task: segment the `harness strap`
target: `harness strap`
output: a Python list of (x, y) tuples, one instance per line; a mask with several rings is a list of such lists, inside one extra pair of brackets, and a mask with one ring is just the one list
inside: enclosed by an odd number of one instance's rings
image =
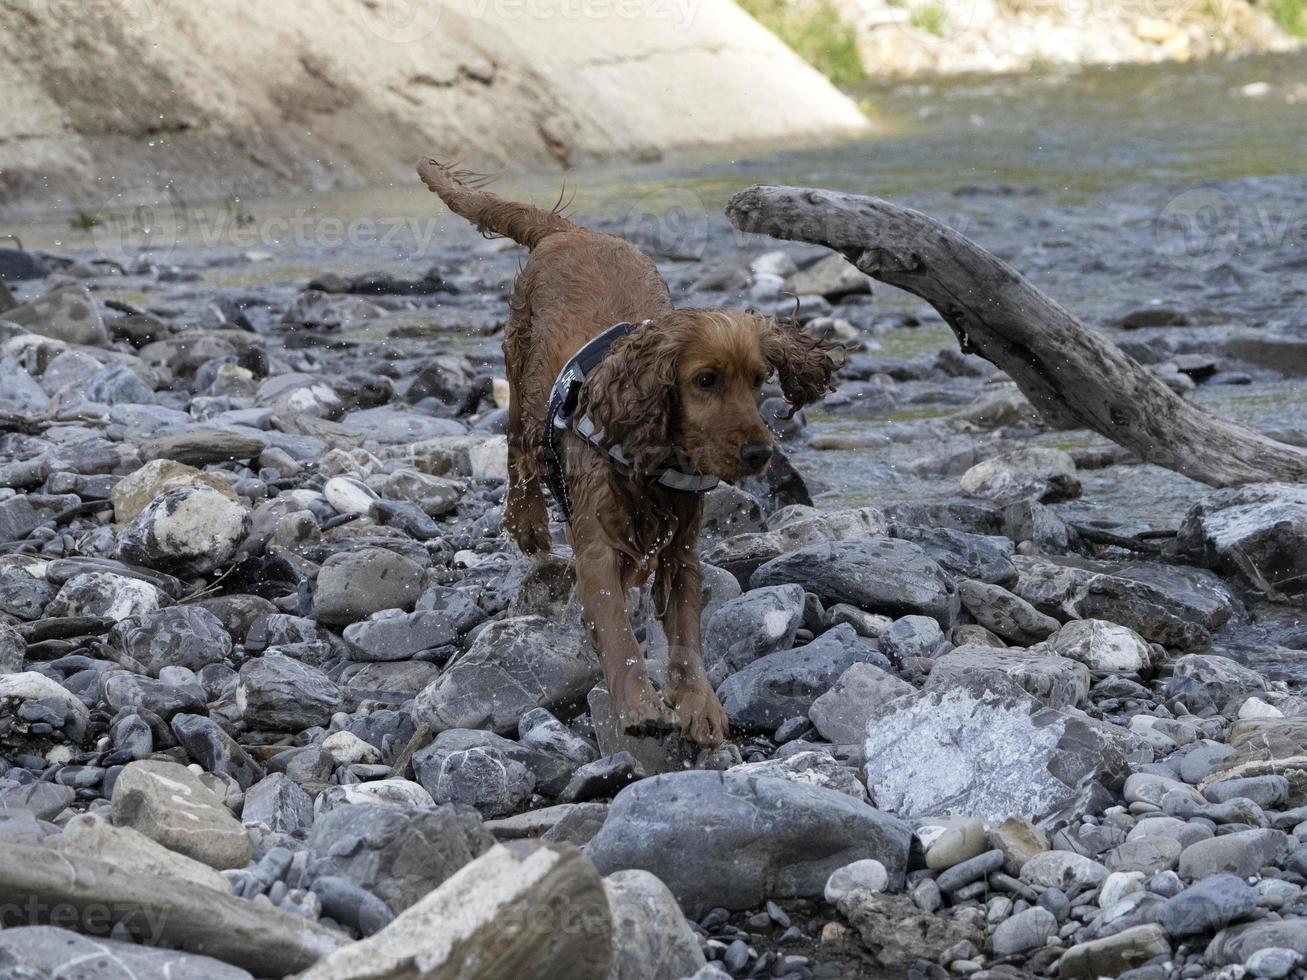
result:
[[(571, 523), (571, 502), (567, 487), (560, 442), (562, 434), (569, 430), (605, 456), (612, 467), (624, 476), (630, 473), (630, 467), (619, 446), (608, 447), (603, 444), (603, 434), (587, 415), (575, 416), (581, 389), (587, 376), (603, 359), (614, 342), (636, 329), (630, 322), (623, 322), (609, 328), (589, 341), (562, 368), (551, 390), (545, 424), (545, 480), (565, 522)], [(648, 474), (650, 481), (679, 492), (702, 493), (715, 487), (719, 481), (714, 477), (698, 473), (682, 450), (674, 448), (675, 462)]]

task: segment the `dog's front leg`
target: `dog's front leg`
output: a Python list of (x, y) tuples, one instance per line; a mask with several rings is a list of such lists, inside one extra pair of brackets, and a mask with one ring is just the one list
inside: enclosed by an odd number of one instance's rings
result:
[(634, 634), (624, 606), (625, 591), (622, 574), (622, 557), (618, 552), (586, 532), (588, 521), (581, 519), (573, 526), (573, 536), (577, 575), (577, 594), (582, 607), (582, 617), (597, 652), (614, 709), (625, 733), (635, 735), (648, 735), (667, 730), (670, 726), (663, 710), (662, 701), (648, 679), (643, 655)]
[(666, 588), (659, 588), (660, 593), (667, 596), (666, 606), (661, 615), (663, 626), (669, 645), (669, 662), (667, 700), (675, 710), (679, 724), (686, 736), (699, 745), (714, 748), (722, 743), (728, 732), (728, 719), (706, 676), (701, 649), (702, 572), (691, 547), (682, 549), (683, 556), (665, 560), (657, 574), (669, 576)]

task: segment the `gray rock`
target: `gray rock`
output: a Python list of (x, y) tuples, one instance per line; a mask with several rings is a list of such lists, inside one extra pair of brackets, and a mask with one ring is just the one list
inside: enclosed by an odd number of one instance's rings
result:
[(171, 718), (170, 727), (174, 735), (194, 761), (200, 764), (205, 771), (230, 776), (243, 789), (248, 789), (251, 785), (264, 777), (264, 768), (247, 753), (244, 748), (211, 718), (194, 714), (178, 713)]
[(1072, 621), (1059, 628), (1041, 649), (1083, 664), (1096, 675), (1143, 673), (1149, 668), (1151, 661), (1150, 649), (1146, 641), (1131, 629), (1101, 620), (1085, 619)]
[(1006, 860), (1001, 850), (993, 849), (961, 862), (945, 870), (936, 881), (941, 891), (951, 893), (985, 877), (1001, 868)]
[(471, 809), (456, 806), (414, 807), (358, 803), (339, 807), (318, 817), (306, 842), (312, 874), (343, 876), (380, 898), (397, 914), (413, 905), (495, 844), (494, 840)]
[(1285, 776), (1277, 774), (1268, 774), (1260, 776), (1222, 780), (1207, 784), (1203, 789), (1203, 795), (1212, 803), (1223, 803), (1233, 799), (1249, 799), (1265, 809), (1277, 808), (1288, 801), (1290, 793), (1290, 784)]
[(909, 897), (854, 889), (839, 903), (838, 908), (856, 931), (870, 957), (875, 976), (906, 977), (912, 964), (925, 960), (933, 963), (946, 958), (951, 961), (955, 956), (944, 957), (947, 951), (960, 948), (969, 952), (976, 949), (982, 938), (978, 930), (958, 917), (948, 917), (922, 912)]
[(393, 551), (380, 548), (364, 548), (359, 550), (334, 554), (325, 561), (319, 571), (314, 594), (314, 614), (321, 622), (344, 625), (360, 621), (377, 612), (388, 609), (411, 610), (422, 591), (424, 571), (417, 563)]
[(1255, 874), (1263, 867), (1279, 863), (1288, 851), (1288, 837), (1283, 831), (1261, 828), (1227, 834), (1191, 844), (1184, 848), (1179, 860), (1179, 873), (1182, 878), (1196, 880), (1216, 874), (1230, 874), (1245, 877)]
[(495, 621), (479, 633), (471, 648), (416, 698), (412, 710), (415, 720), (430, 723), (437, 728), (486, 728), (501, 734), (515, 734), (521, 717), (537, 706), (555, 710), (581, 703), (600, 678), (599, 663), (586, 638), (577, 631), (534, 615)]
[(204, 885), (224, 894), (231, 893), (231, 885), (220, 872), (200, 862), (164, 847), (129, 827), (116, 827), (100, 817), (88, 813), (76, 816), (66, 822), (62, 833), (48, 837), (42, 845), (61, 851), (73, 862), (83, 856), (93, 857), (115, 866), (132, 875), (142, 874), (184, 879)]
[(11, 411), (27, 414), (40, 414), (45, 412), (49, 402), (49, 397), (39, 384), (22, 366), (14, 357), (0, 358), (0, 405)]
[(815, 700), (833, 686), (840, 676), (854, 663), (865, 662), (888, 666), (882, 654), (872, 648), (846, 624), (826, 632), (806, 646), (763, 657), (727, 678), (717, 691), (733, 729), (748, 731), (773, 731), (788, 718), (806, 715)]
[(1129, 928), (1110, 936), (1075, 945), (1066, 951), (1059, 962), (1059, 976), (1065, 980), (1096, 980), (1100, 977), (1115, 977), (1156, 957), (1170, 954), (1171, 946), (1164, 930), (1154, 923)]
[(1108, 868), (1115, 872), (1127, 872), (1131, 871), (1151, 873), (1175, 868), (1183, 848), (1180, 841), (1163, 836), (1149, 835), (1126, 841), (1109, 851), (1105, 859)]
[(1235, 709), (1247, 696), (1266, 692), (1267, 684), (1260, 674), (1225, 657), (1213, 655), (1191, 654), (1176, 659), (1172, 666), (1172, 675), (1166, 682), (1165, 697), (1182, 699), (1193, 713), (1209, 707), (1222, 711), (1228, 707)]
[(734, 773), (781, 778), (822, 787), (844, 793), (862, 802), (869, 802), (867, 792), (857, 774), (856, 770), (819, 751), (803, 751), (781, 758), (736, 765), (727, 770)]
[(988, 683), (976, 680), (980, 693), (960, 687), (945, 691), (930, 691), (904, 697), (881, 707), (870, 721), (865, 749), (867, 787), (879, 805), (908, 818), (949, 815), (977, 816), (998, 821), (1017, 813), (1042, 823), (1055, 820), (1059, 813), (1082, 812), (1095, 800), (1106, 803), (1107, 787), (1120, 786), (1126, 767), (1122, 749), (1132, 741), (1128, 733), (1077, 714), (1046, 708), (1013, 686), (999, 693), (983, 690)]
[(117, 552), (121, 560), (184, 577), (207, 574), (225, 563), (234, 556), (250, 527), (249, 515), (245, 508), (214, 488), (202, 484), (166, 491), (155, 498), (119, 532)]
[(889, 657), (900, 662), (910, 658), (933, 658), (948, 646), (948, 642), (938, 623), (934, 619), (925, 616), (909, 615), (895, 620), (878, 634), (879, 647)]
[(1089, 671), (1083, 665), (1065, 658), (1013, 649), (996, 649), (975, 644), (956, 648), (936, 661), (926, 685), (927, 691), (945, 691), (970, 684), (977, 677), (1006, 677), (1041, 702), (1052, 708), (1060, 708), (1083, 705), (1088, 697), (1090, 685)]
[(1059, 619), (1100, 618), (1132, 629), (1146, 640), (1188, 651), (1206, 649), (1211, 643), (1211, 632), (1224, 624), (1241, 606), (1221, 580), (1205, 570), (1136, 562), (1115, 565), (1072, 559), (1051, 560), (1017, 555), (1014, 559), (1021, 576), (1011, 590), (1045, 613)]
[(884, 891), (888, 884), (888, 873), (881, 863), (873, 859), (863, 859), (837, 869), (828, 878), (824, 891), (824, 898), (830, 904), (835, 904), (848, 897), (855, 889), (875, 892)]
[(808, 716), (822, 737), (833, 744), (860, 744), (866, 737), (867, 725), (875, 707), (915, 690), (911, 685), (872, 663), (860, 662), (851, 665), (828, 691), (816, 698), (809, 709)]
[(585, 850), (603, 872), (639, 867), (658, 875), (692, 914), (719, 906), (735, 909), (757, 908), (766, 897), (820, 896), (830, 874), (837, 868), (863, 858), (878, 859), (888, 871), (891, 888), (902, 885), (911, 835), (906, 823), (837, 792), (779, 779), (716, 772), (694, 771), (657, 776), (631, 785), (616, 796), (604, 826)]
[[(513, 976), (566, 977), (570, 980), (606, 980), (611, 966), (612, 921), (601, 877), (576, 849), (544, 845), (520, 856), (503, 847), (496, 847), (469, 864), (399, 916), (382, 932), (338, 950), (301, 975), (300, 980), (345, 980), (367, 976)], [(565, 910), (570, 926), (560, 927), (560, 910)]]
[(991, 949), (996, 956), (1006, 956), (1024, 953), (1043, 947), (1050, 936), (1054, 935), (1058, 929), (1057, 919), (1051, 912), (1037, 906), (1011, 916), (997, 926), (991, 938)]
[(1240, 577), (1253, 588), (1276, 595), (1295, 595), (1307, 589), (1307, 491), (1301, 484), (1263, 483), (1213, 491), (1192, 507), (1180, 527), (1176, 546), (1199, 562), (1222, 569)]
[(378, 932), (393, 920), (393, 913), (380, 899), (348, 878), (336, 876), (323, 876), (313, 880), (310, 890), (318, 898), (323, 913), (335, 921), (366, 937)]
[(298, 732), (310, 727), (326, 724), (342, 702), (338, 687), (321, 671), (270, 649), (261, 657), (249, 660), (240, 668), (235, 705), (247, 723), (253, 728)]
[(1292, 949), (1271, 947), (1259, 950), (1249, 956), (1244, 965), (1246, 970), (1254, 977), (1275, 980), (1286, 977), (1304, 960), (1303, 955)]
[(395, 610), (375, 614), (365, 621), (353, 623), (345, 628), (343, 636), (349, 648), (351, 659), (356, 661), (375, 662), (406, 660), (423, 651), (455, 643), (460, 635), (455, 622), (443, 613), (431, 611), (417, 611), (410, 613)]
[(50, 291), (35, 300), (4, 312), (4, 319), (19, 324), (32, 333), (77, 345), (104, 346), (109, 343), (109, 338), (101, 315), (89, 291), (83, 285), (67, 285)]
[(1302, 957), (1307, 957), (1307, 918), (1285, 918), (1280, 920), (1266, 920), (1231, 926), (1218, 933), (1208, 945), (1204, 954), (1205, 961), (1216, 966), (1245, 962), (1260, 950), (1275, 949), (1290, 949)]
[(154, 388), (137, 373), (124, 364), (109, 364), (99, 369), (73, 391), (77, 400), (105, 405), (132, 404), (149, 404), (155, 401)]
[(604, 888), (612, 918), (612, 964), (607, 980), (679, 980), (694, 973), (706, 964), (697, 938), (687, 923), (670, 890), (656, 876), (640, 870), (625, 870), (608, 875), (604, 880)]
[(945, 630), (953, 625), (960, 607), (956, 586), (940, 566), (919, 546), (906, 541), (887, 538), (866, 537), (810, 546), (768, 561), (756, 570), (749, 581), (751, 589), (796, 582), (827, 604), (845, 602), (868, 611), (896, 615), (920, 614), (933, 617)]
[(751, 590), (721, 605), (706, 624), (703, 633), (703, 656), (710, 682), (716, 687), (729, 675), (762, 657), (793, 646), (796, 631), (803, 623), (805, 601), (803, 589), (797, 585), (790, 584)]
[(35, 782), (18, 785), (0, 786), (0, 814), (16, 811), (25, 811), (31, 813), (36, 819), (44, 821), (54, 820), (74, 801), (75, 792), (72, 787), (43, 782)]
[(80, 927), (103, 936), (115, 931), (143, 942), (207, 955), (266, 977), (301, 971), (344, 942), (342, 937), (313, 922), (270, 905), (257, 904), (183, 878), (148, 874), (133, 874), (90, 855), (79, 855), (75, 863), (61, 852), (49, 848), (0, 844), (0, 894), (18, 905), (65, 909), (63, 915), (75, 916)]
[(583, 765), (577, 769), (559, 797), (560, 801), (572, 803), (586, 802), (602, 798), (610, 798), (629, 784), (643, 778), (647, 775), (637, 760), (627, 752), (621, 752)]
[(917, 544), (949, 574), (959, 579), (969, 579), (1002, 586), (1010, 585), (1017, 579), (1018, 573), (1012, 561), (1015, 546), (1008, 537), (972, 533), (948, 527), (921, 527), (893, 521), (887, 530), (890, 536)]
[[(502, 817), (523, 809), (530, 800), (536, 785), (536, 777), (524, 764), (484, 746), (473, 746), (468, 748), (443, 751), (421, 760), (419, 779), (437, 803), (457, 803), (473, 807), (486, 818)], [(419, 759), (414, 756), (415, 770), (419, 769)]]
[(272, 773), (250, 786), (245, 792), (241, 820), (245, 826), (261, 826), (278, 833), (297, 834), (308, 830), (314, 821), (312, 798), (299, 786), (283, 773)]
[(44, 610), (45, 617), (103, 618), (117, 621), (154, 612), (168, 602), (167, 597), (160, 589), (148, 582), (108, 572), (90, 572), (76, 575), (66, 581)]
[(578, 766), (595, 761), (601, 755), (594, 743), (573, 731), (557, 719), (547, 709), (537, 708), (524, 714), (519, 722), (518, 736), (521, 743), (549, 754), (563, 758)]
[(45, 608), (55, 596), (55, 589), (45, 579), (34, 577), (24, 569), (0, 569), (0, 612), (20, 620), (29, 621), (39, 618)]
[(0, 737), (0, 748), (18, 753), (33, 752), (39, 754), (52, 745), (65, 743), (80, 744), (85, 737), (90, 718), (86, 705), (70, 691), (43, 674), (33, 671), (0, 674), (0, 715), (7, 722)]
[(415, 769), (419, 764), (436, 762), (441, 754), (476, 748), (486, 748), (499, 757), (516, 761), (531, 771), (536, 779), (539, 791), (548, 795), (558, 795), (568, 783), (576, 766), (569, 758), (538, 749), (529, 743), (513, 741), (486, 730), (466, 729), (451, 729), (438, 733), (427, 747), (415, 754)]
[(225, 661), (231, 655), (232, 641), (219, 619), (206, 609), (192, 605), (184, 605), (159, 610), (118, 622), (110, 633), (110, 639), (127, 655), (156, 677), (165, 666), (180, 666), (197, 672), (206, 665)]
[(1021, 881), (1046, 888), (1058, 888), (1071, 895), (1083, 887), (1100, 885), (1108, 875), (1108, 868), (1099, 862), (1075, 852), (1052, 850), (1035, 855), (1023, 865), (1019, 876)]
[(1224, 874), (1217, 874), (1206, 878), (1167, 900), (1156, 921), (1174, 938), (1214, 931), (1252, 916), (1256, 908), (1256, 892), (1240, 878)]
[(171, 683), (165, 679), (156, 679), (120, 670), (108, 670), (100, 675), (100, 695), (111, 709), (116, 712), (126, 709), (136, 713), (144, 711), (157, 715), (166, 722), (179, 712), (197, 713), (206, 710), (207, 694), (198, 683)]
[(959, 582), (961, 603), (978, 623), (1009, 642), (1018, 645), (1028, 645), (1044, 640), (1059, 628), (1058, 621), (1041, 613), (1024, 600), (999, 586), (968, 579)]
[(990, 500), (1002, 505), (1025, 499), (1046, 503), (1076, 498), (1080, 495), (1081, 486), (1073, 459), (1064, 451), (1040, 447), (1029, 447), (991, 458), (975, 465), (961, 476), (961, 488), (968, 494)]
[[(210, 957), (173, 950), (160, 949), (99, 937), (94, 938), (53, 926), (24, 926), (0, 931), (0, 961), (6, 965), (6, 974), (20, 980), (27, 977), (91, 978), (129, 977), (135, 980), (252, 980), (252, 975), (245, 970)], [(32, 970), (31, 974), (8, 971), (15, 969)]]
[(114, 824), (131, 828), (162, 845), (219, 870), (244, 866), (250, 859), (252, 848), (249, 836), (214, 793), (184, 765), (156, 760), (142, 760), (127, 764), (114, 783), (112, 806)]

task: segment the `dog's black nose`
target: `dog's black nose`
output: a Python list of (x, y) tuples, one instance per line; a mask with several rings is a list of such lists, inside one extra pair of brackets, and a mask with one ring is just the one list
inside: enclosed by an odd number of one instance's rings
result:
[(752, 471), (761, 470), (771, 458), (773, 451), (772, 445), (765, 443), (748, 443), (741, 448), (741, 458), (746, 467)]

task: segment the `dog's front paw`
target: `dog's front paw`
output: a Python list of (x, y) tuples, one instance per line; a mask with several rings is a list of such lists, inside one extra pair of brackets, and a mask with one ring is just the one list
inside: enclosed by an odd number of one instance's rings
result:
[(663, 702), (647, 679), (642, 678), (639, 682), (631, 685), (615, 701), (614, 705), (623, 733), (632, 736), (654, 736), (664, 734), (673, 727), (665, 712)]
[(668, 698), (676, 713), (678, 721), (684, 735), (698, 745), (711, 749), (720, 746), (729, 733), (728, 718), (716, 694), (705, 681), (680, 688), (669, 689)]

